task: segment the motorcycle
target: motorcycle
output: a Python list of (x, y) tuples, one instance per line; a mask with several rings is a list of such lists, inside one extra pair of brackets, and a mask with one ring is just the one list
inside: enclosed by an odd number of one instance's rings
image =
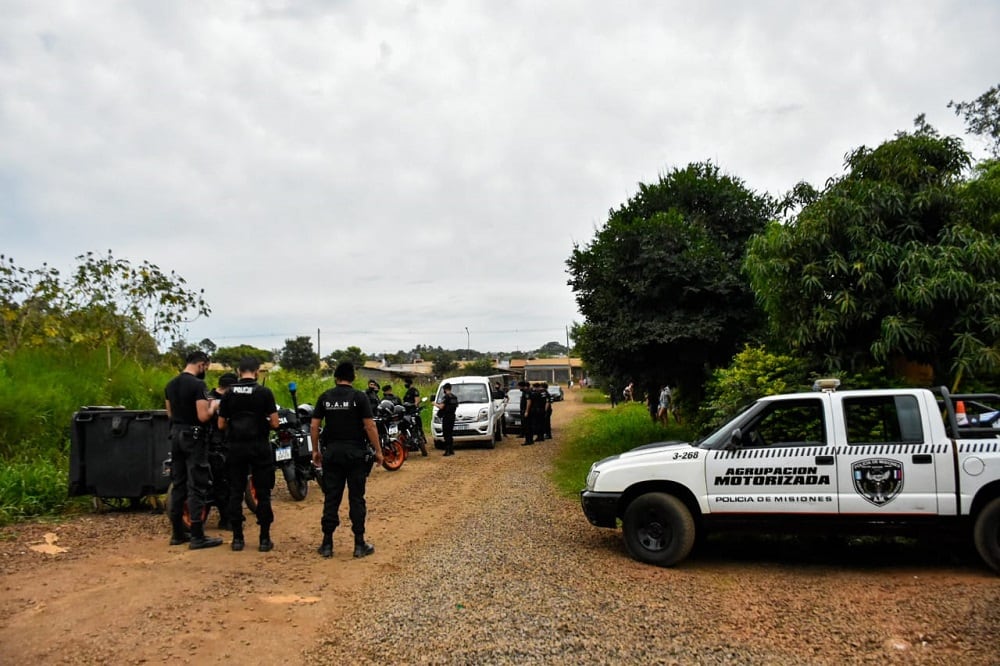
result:
[(375, 409), (374, 419), (379, 436), (380, 444), (383, 456), (382, 466), (389, 471), (396, 471), (401, 467), (407, 456), (407, 451), (403, 443), (403, 438), (400, 433), (400, 427), (405, 411), (404, 405), (394, 405), (390, 400), (382, 400)]
[(404, 412), (400, 427), (401, 434), (403, 438), (404, 449), (408, 452), (414, 452), (419, 450), (422, 456), (426, 457), (428, 455), (426, 447), (427, 440), (422, 428), (422, 422), (420, 418), (420, 411), (422, 404), (429, 399), (425, 397), (420, 400), (421, 404), (404, 403)]
[[(323, 471), (313, 464), (310, 427), (313, 411), (313, 407), (307, 403), (298, 404), (296, 395), (297, 386), (295, 382), (290, 382), (288, 388), (292, 399), (293, 409), (283, 408), (278, 409), (279, 428), (271, 433), (270, 438), (274, 453), (276, 466), (280, 469), (285, 480), (290, 495), (294, 501), (303, 501), (307, 495), (310, 480), (319, 481)], [(248, 487), (248, 495), (252, 493)]]
[[(227, 449), (223, 440), (214, 432), (210, 432), (208, 458), (211, 474), (211, 481), (212, 485), (206, 497), (206, 502), (201, 521), (206, 522), (211, 508), (215, 507), (219, 513), (219, 529), (230, 529), (229, 523), (224, 514), (225, 508), (228, 501), (229, 482), (226, 473), (225, 462)], [(161, 462), (161, 473), (163, 477), (170, 478), (172, 471), (172, 453), (167, 451), (167, 457)], [(189, 529), (192, 519), (186, 498), (183, 503), (182, 514), (182, 520)], [(245, 498), (252, 495), (252, 481), (248, 478)], [(166, 493), (168, 498), (172, 490), (173, 484), (171, 482)], [(248, 501), (247, 506), (251, 511), (255, 511), (255, 503), (251, 506)]]

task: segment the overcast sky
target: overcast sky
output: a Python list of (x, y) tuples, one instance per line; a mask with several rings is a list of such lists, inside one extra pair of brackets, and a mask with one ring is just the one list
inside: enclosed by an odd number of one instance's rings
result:
[[(204, 288), (213, 315), (188, 325), (186, 340), (280, 348), (286, 338), (321, 333), (321, 353), (355, 344), (369, 353), (410, 349), (418, 344), (485, 351), (531, 350), (553, 340), (565, 343), (567, 327), (580, 319), (565, 270), (574, 243), (587, 244), (612, 210), (672, 168), (709, 159), (756, 191), (781, 194), (803, 179), (817, 186), (842, 173), (844, 154), (860, 145), (874, 146), (911, 126), (920, 112), (944, 134), (963, 135), (963, 125), (946, 106), (950, 100), (972, 100), (1000, 80), (1000, 1), (722, 2), (441, 1), (401, 2), (310, 0), (118, 1), (0, 0), (0, 251), (25, 267), (74, 267), (74, 257), (90, 250), (178, 272), (193, 289)], [(981, 157), (984, 145), (968, 138), (966, 145)]]

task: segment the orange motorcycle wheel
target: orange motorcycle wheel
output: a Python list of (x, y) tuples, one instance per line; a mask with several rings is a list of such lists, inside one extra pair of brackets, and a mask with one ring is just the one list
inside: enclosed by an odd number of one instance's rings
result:
[(399, 469), (405, 460), (405, 450), (399, 440), (393, 440), (383, 447), (383, 459), (382, 466), (389, 471), (394, 471)]

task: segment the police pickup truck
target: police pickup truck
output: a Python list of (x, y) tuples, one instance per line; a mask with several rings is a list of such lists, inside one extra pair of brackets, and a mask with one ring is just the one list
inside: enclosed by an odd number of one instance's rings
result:
[(798, 532), (810, 527), (859, 534), (910, 533), (947, 528), (971, 533), (977, 550), (987, 564), (1000, 573), (1000, 394), (950, 394), (946, 388), (837, 391), (838, 380), (819, 380), (813, 392), (763, 397), (703, 440), (694, 443), (666, 442), (646, 445), (592, 464), (581, 497), (583, 512), (594, 526), (615, 528), (620, 519), (627, 550), (637, 560), (661, 566), (674, 566), (689, 554), (697, 536), (716, 530), (751, 529)]

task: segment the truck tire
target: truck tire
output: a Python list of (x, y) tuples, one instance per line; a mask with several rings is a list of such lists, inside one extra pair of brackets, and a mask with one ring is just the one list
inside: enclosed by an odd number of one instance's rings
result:
[(652, 492), (638, 496), (627, 506), (623, 518), (623, 533), (627, 549), (632, 557), (643, 562), (664, 567), (672, 566), (684, 560), (693, 548), (696, 532), (694, 520), (688, 508), (675, 496), (658, 492)]
[(973, 536), (975, 545), (980, 556), (992, 569), (1000, 574), (1000, 498), (993, 498), (980, 512), (975, 521)]

